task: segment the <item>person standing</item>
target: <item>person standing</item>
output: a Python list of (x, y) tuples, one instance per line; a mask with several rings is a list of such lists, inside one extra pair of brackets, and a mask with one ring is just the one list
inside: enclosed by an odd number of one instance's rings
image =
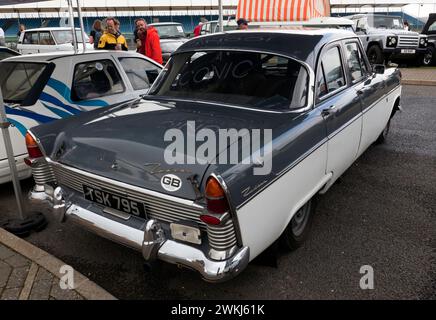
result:
[(140, 27), (138, 30), (138, 37), (140, 42), (140, 46), (138, 52), (148, 57), (161, 64), (163, 64), (162, 52), (160, 44), (160, 38), (156, 29), (152, 27), (148, 27), (145, 23), (145, 27)]
[(204, 23), (208, 22), (208, 21), (205, 17), (201, 18), (199, 24), (195, 27), (193, 33), (195, 38), (196, 37), (201, 35), (201, 30)]
[(116, 19), (112, 17), (108, 17), (106, 20), (106, 29), (100, 38), (98, 45), (98, 49), (113, 50), (122, 50), (127, 51), (128, 49), (127, 43), (125, 37), (118, 31), (119, 27), (119, 22), (117, 27)]
[(19, 27), (19, 31), (18, 29), (17, 36), (19, 40), (21, 35), (21, 34), (24, 30), (25, 32), (25, 26), (24, 24), (20, 24)]
[(241, 18), (237, 20), (237, 30), (247, 30), (248, 28), (248, 21), (246, 19), (242, 18)]
[(135, 20), (135, 29), (133, 33), (134, 33), (134, 43), (136, 44), (137, 52), (139, 52), (141, 46), (141, 42), (138, 35), (138, 30), (141, 28), (146, 28), (146, 23), (145, 19), (141, 18), (139, 18)]
[(5, 46), (5, 34), (2, 28), (0, 26), (0, 46)]
[(93, 24), (92, 29), (91, 33), (90, 31), (89, 43), (92, 44), (93, 44), (95, 50), (96, 49), (98, 48), (99, 41), (101, 37), (103, 32), (102, 29), (101, 21), (98, 19), (96, 19)]

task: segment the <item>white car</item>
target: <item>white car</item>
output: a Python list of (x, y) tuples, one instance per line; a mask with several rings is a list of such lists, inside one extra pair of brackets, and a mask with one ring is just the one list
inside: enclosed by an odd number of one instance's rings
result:
[[(18, 171), (20, 179), (30, 177), (31, 173), (28, 167), (24, 163), (24, 159), (27, 154), (24, 137), (28, 129), (34, 126), (74, 115), (86, 111), (98, 109), (106, 106), (139, 98), (147, 93), (151, 84), (160, 72), (163, 67), (150, 59), (136, 52), (106, 51), (99, 50), (83, 54), (68, 53), (24, 55), (6, 59), (0, 62), (0, 83), (3, 95), (8, 120), (11, 124), (10, 133)], [(0, 184), (11, 180), (10, 170), (2, 137), (0, 137)]]
[[(17, 46), (18, 51), (23, 54), (46, 53), (60, 51), (74, 51), (73, 42), (73, 34), (71, 28), (65, 27), (54, 27), (50, 28), (40, 28), (24, 30), (21, 34)], [(79, 50), (83, 50), (83, 45), (82, 34), (79, 28), (76, 28), (76, 34)], [(85, 34), (85, 39), (86, 50), (94, 50), (93, 45), (89, 43), (89, 37)]]

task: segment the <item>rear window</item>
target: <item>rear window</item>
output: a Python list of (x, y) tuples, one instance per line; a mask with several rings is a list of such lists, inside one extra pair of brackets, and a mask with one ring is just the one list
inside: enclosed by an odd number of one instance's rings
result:
[(308, 75), (304, 66), (295, 60), (271, 54), (252, 52), (222, 51), (186, 52), (174, 56), (159, 77), (152, 89), (151, 95), (194, 100), (237, 105), (256, 109), (285, 111), (306, 106), (307, 102)]
[(8, 103), (21, 103), (26, 98), (33, 87), (34, 87), (47, 65), (39, 63), (17, 62), (2, 62), (0, 65), (1, 72), (0, 73), (0, 83), (3, 95), (4, 101)]

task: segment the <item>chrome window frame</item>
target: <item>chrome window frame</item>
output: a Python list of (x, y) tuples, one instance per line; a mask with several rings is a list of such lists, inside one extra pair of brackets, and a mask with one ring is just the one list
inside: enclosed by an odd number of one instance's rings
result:
[[(248, 110), (257, 112), (268, 113), (282, 114), (295, 113), (299, 113), (307, 111), (311, 109), (314, 105), (313, 100), (314, 102), (314, 81), (315, 77), (313, 69), (311, 68), (309, 64), (303, 61), (289, 55), (284, 54), (271, 51), (253, 50), (244, 49), (228, 48), (200, 48), (202, 49), (187, 50), (181, 51), (174, 54), (173, 56), (180, 54), (192, 52), (220, 51), (246, 52), (250, 53), (271, 54), (298, 62), (305, 68), (309, 78), (307, 85), (307, 95), (306, 104), (304, 107), (286, 110), (265, 110), (224, 103), (220, 103), (209, 101), (195, 100), (195, 102), (208, 104), (212, 103), (217, 105), (239, 109)], [(150, 98), (157, 97), (157, 99), (168, 99), (179, 101), (193, 101), (188, 99), (182, 99), (174, 97), (157, 96), (151, 93)], [(150, 89), (150, 93), (154, 91), (153, 85)]]

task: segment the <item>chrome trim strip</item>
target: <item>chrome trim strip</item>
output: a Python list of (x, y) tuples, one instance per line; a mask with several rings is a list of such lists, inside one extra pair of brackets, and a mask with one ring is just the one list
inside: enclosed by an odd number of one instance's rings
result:
[(332, 139), (334, 137), (339, 133), (345, 129), (349, 126), (355, 121), (359, 118), (363, 117), (362, 116), (362, 112), (359, 112), (358, 114), (351, 119), (346, 122), (346, 123), (342, 125), (337, 129), (335, 131), (328, 135), (328, 139)]
[[(299, 63), (305, 67), (309, 75), (308, 88), (307, 102), (306, 106), (301, 108), (283, 111), (263, 110), (245, 107), (236, 105), (224, 104), (212, 102), (206, 102), (195, 100), (191, 100), (179, 99), (168, 96), (167, 100), (178, 100), (182, 101), (204, 103), (211, 104), (211, 103), (233, 108), (268, 113), (284, 114), (291, 113), (300, 113), (309, 110), (313, 107), (313, 103), (315, 79), (315, 75), (313, 70), (309, 64), (294, 57), (281, 53), (273, 52), (269, 51), (255, 50), (242, 49), (228, 48), (222, 47), (224, 48), (202, 48), (187, 50), (180, 51), (173, 54), (173, 56), (184, 53), (204, 51), (224, 51), (245, 52), (265, 54), (271, 54), (293, 60)], [(153, 94), (148, 97), (160, 97)]]
[(386, 94), (382, 96), (372, 104), (366, 108), (367, 109), (362, 110), (362, 114), (364, 114), (370, 110), (383, 99), (390, 95), (396, 90), (400, 88), (401, 88), (401, 84), (400, 84)]
[(260, 188), (253, 194), (243, 202), (239, 205), (238, 205), (236, 209), (239, 210), (256, 196), (285, 174), (291, 170), (296, 166), (302, 161), (318, 149), (327, 142), (328, 142), (328, 138), (326, 137), (319, 142), (306, 152), (303, 154), (288, 166), (286, 167), (272, 179), (270, 181)]
[(198, 204), (194, 203), (194, 201), (180, 198), (173, 196), (168, 195), (147, 189), (128, 184), (101, 176), (96, 175), (88, 172), (71, 167), (68, 167), (58, 162), (56, 162), (47, 157), (46, 159), (49, 164), (55, 166), (83, 175), (88, 176), (91, 178), (103, 181), (103, 182), (111, 184), (123, 188), (132, 190), (141, 193), (153, 196), (164, 199), (170, 201), (179, 203), (184, 205), (191, 206), (198, 209), (204, 209), (204, 207)]
[(228, 187), (225, 181), (221, 176), (214, 173), (211, 173), (210, 177), (211, 176), (217, 180), (220, 184), (224, 191), (226, 195), (227, 200), (229, 204), (229, 209), (235, 232), (237, 243), (237, 244), (240, 248), (242, 245), (242, 240), (241, 231), (237, 214), (237, 209), (234, 204), (231, 197), (229, 188)]

